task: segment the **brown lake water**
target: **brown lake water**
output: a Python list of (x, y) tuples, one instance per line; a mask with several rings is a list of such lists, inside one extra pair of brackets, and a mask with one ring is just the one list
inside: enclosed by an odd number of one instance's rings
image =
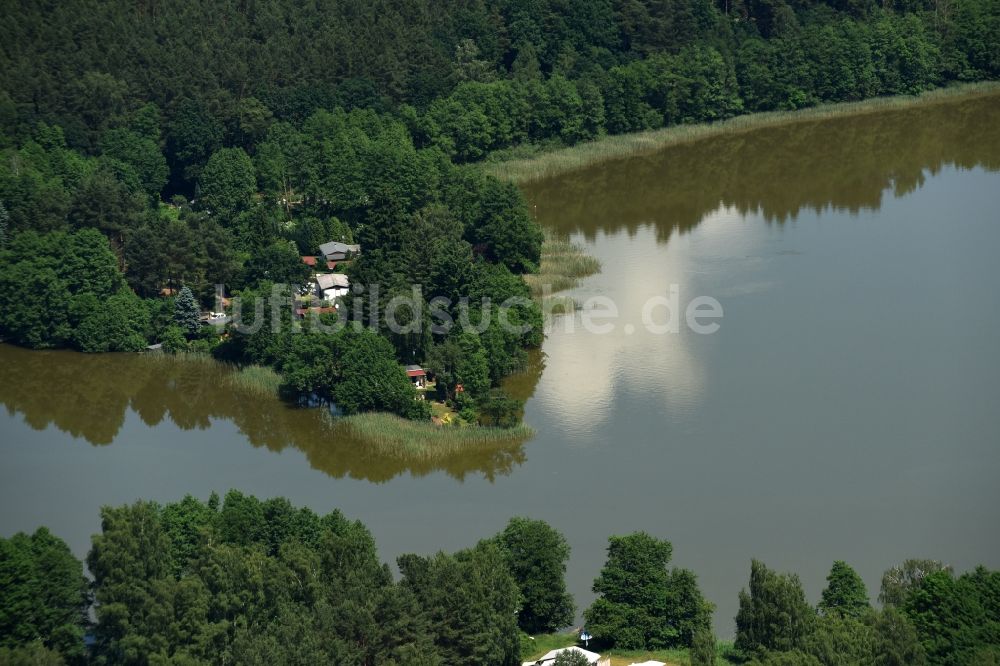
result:
[[(83, 556), (98, 525), (98, 508), (142, 498), (166, 501), (235, 488), (262, 496), (281, 495), (325, 513), (336, 506), (369, 525), (386, 560), (401, 553), (459, 549), (498, 531), (513, 514), (543, 518), (565, 533), (574, 551), (567, 579), (581, 609), (591, 601), (590, 584), (603, 562), (607, 535), (642, 529), (673, 541), (676, 564), (694, 569), (706, 596), (717, 605), (716, 632), (731, 636), (739, 589), (746, 584), (751, 556), (800, 575), (815, 602), (833, 559), (845, 559), (862, 574), (874, 598), (882, 570), (908, 557), (934, 557), (964, 569), (980, 563), (1000, 568), (1000, 408), (1000, 95), (912, 109), (763, 129), (670, 148), (658, 154), (605, 164), (524, 187), (540, 223), (580, 241), (604, 266), (570, 293), (582, 303), (594, 297), (611, 299), (620, 313), (607, 334), (584, 331), (583, 312), (556, 321), (533, 368), (510, 385), (528, 398), (525, 419), (538, 433), (526, 444), (436, 463), (378, 459), (315, 412), (231, 392), (224, 367), (125, 355), (86, 356), (68, 352), (31, 352), (0, 344), (0, 348), (0, 535), (47, 525)], [(698, 295), (716, 298), (725, 313), (715, 334), (650, 332), (643, 324), (642, 308), (674, 287), (682, 308)]]

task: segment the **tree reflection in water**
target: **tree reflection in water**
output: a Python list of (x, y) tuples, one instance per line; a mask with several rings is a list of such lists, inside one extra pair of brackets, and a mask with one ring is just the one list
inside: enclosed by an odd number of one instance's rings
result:
[[(158, 355), (113, 354), (87, 355), (69, 351), (32, 351), (0, 344), (0, 400), (11, 415), (19, 414), (33, 429), (42, 430), (51, 426), (98, 447), (114, 443), (129, 410), (135, 413), (147, 427), (154, 428), (167, 420), (183, 430), (209, 429), (217, 419), (231, 421), (251, 445), (279, 452), (291, 446), (303, 452), (312, 467), (334, 477), (348, 477), (384, 483), (405, 472), (420, 477), (440, 470), (459, 480), (476, 473), (490, 480), (506, 474), (525, 462), (524, 442), (477, 446), (462, 454), (436, 458), (411, 459), (372, 454), (367, 446), (340, 426), (324, 410), (295, 408), (274, 397), (253, 396), (232, 387), (233, 368), (208, 358), (190, 360)], [(534, 372), (517, 378), (519, 392), (530, 393), (540, 371), (540, 362)]]

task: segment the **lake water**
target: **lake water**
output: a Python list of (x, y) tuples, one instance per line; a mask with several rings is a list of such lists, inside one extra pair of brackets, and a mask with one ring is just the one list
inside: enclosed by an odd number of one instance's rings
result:
[[(336, 507), (368, 524), (387, 560), (401, 553), (459, 549), (498, 531), (513, 514), (543, 518), (565, 533), (574, 551), (567, 579), (581, 609), (591, 601), (590, 584), (603, 562), (607, 535), (642, 529), (673, 541), (676, 564), (694, 569), (706, 596), (717, 605), (716, 632), (731, 636), (739, 589), (747, 584), (750, 557), (799, 574), (815, 602), (833, 559), (845, 559), (862, 574), (874, 598), (882, 570), (909, 557), (937, 557), (963, 570), (980, 563), (1000, 568), (1000, 533), (994, 527), (1000, 502), (1000, 261), (1000, 95), (907, 110), (763, 129), (671, 148), (663, 153), (603, 165), (524, 187), (542, 225), (572, 236), (603, 262), (603, 270), (570, 293), (580, 302), (605, 296), (620, 312), (609, 334), (584, 331), (583, 313), (556, 321), (532, 370), (510, 384), (528, 398), (525, 418), (538, 434), (524, 445), (430, 465), (374, 458), (315, 413), (228, 392), (225, 368), (119, 355), (95, 356), (0, 347), (0, 534), (48, 525), (82, 556), (99, 525), (98, 507), (145, 498), (166, 501), (235, 488), (262, 496), (282, 495), (324, 513)], [(714, 297), (725, 311), (716, 334), (653, 333), (642, 322), (643, 306), (674, 287), (681, 307), (697, 296)]]

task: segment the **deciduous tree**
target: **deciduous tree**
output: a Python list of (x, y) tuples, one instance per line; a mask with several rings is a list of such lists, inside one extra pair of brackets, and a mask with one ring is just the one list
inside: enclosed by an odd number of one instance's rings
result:
[(749, 590), (741, 590), (739, 597), (739, 610), (736, 617), (736, 648), (750, 654), (761, 654), (768, 651), (790, 651), (803, 647), (807, 636), (812, 632), (815, 622), (815, 612), (806, 600), (800, 581), (796, 575), (776, 573), (770, 570), (760, 561), (752, 560)]
[(520, 517), (511, 519), (506, 527), (497, 537), (508, 566), (519, 588), (522, 600), (518, 618), (519, 627), (529, 634), (555, 631), (570, 624), (574, 615), (574, 602), (566, 589), (565, 580), (566, 565), (570, 554), (570, 548), (562, 534), (543, 521)]
[(667, 569), (673, 550), (670, 542), (656, 538), (642, 531), (626, 536), (614, 536), (609, 539), (608, 558), (592, 588), (599, 596), (585, 614), (588, 628), (595, 638), (624, 649), (654, 649), (666, 647), (691, 646), (696, 631), (709, 627), (712, 606), (703, 599), (697, 587), (693, 573), (683, 569)]

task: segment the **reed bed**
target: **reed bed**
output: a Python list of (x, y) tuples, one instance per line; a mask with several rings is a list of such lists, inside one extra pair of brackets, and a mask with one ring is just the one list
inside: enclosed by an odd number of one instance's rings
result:
[(544, 302), (544, 312), (548, 315), (560, 315), (569, 314), (575, 311), (578, 307), (577, 301), (571, 297), (563, 295), (553, 295), (546, 298)]
[(364, 442), (373, 455), (410, 460), (436, 460), (492, 447), (500, 448), (520, 444), (533, 436), (534, 432), (530, 427), (523, 425), (508, 429), (478, 426), (438, 426), (428, 422), (411, 421), (388, 413), (365, 413), (337, 419), (337, 427), (347, 434)]
[(276, 397), (282, 380), (281, 375), (270, 367), (255, 365), (243, 367), (229, 375), (228, 379), (231, 387), (240, 392), (262, 397)]
[(925, 92), (918, 95), (904, 95), (873, 98), (855, 102), (828, 104), (792, 111), (763, 112), (741, 115), (719, 122), (676, 126), (628, 134), (607, 136), (592, 141), (521, 159), (485, 163), (479, 168), (501, 179), (517, 183), (539, 180), (607, 161), (655, 152), (668, 146), (720, 135), (738, 133), (764, 127), (906, 108), (924, 104), (947, 101), (962, 97), (1000, 92), (1000, 82), (980, 82), (957, 85)]
[(546, 230), (542, 246), (539, 273), (526, 274), (524, 278), (535, 297), (547, 296), (570, 289), (577, 285), (580, 279), (600, 272), (601, 266), (597, 259), (584, 253), (583, 248), (565, 238), (557, 236)]

